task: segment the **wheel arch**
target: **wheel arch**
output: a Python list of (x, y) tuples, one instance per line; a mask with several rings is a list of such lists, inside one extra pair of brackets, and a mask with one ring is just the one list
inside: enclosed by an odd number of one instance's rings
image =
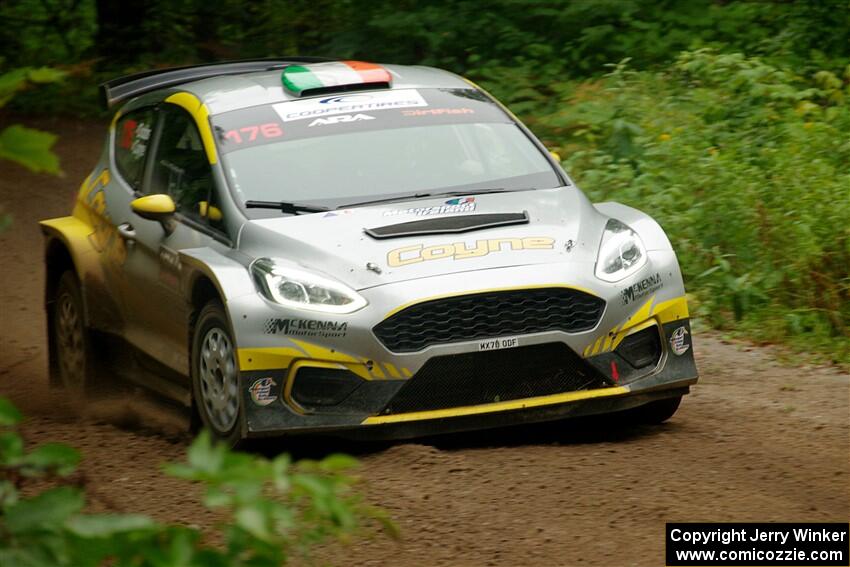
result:
[[(189, 376), (193, 380), (193, 346), (195, 327), (201, 310), (211, 300), (218, 300), (222, 306), (233, 336), (234, 348), (238, 348), (239, 338), (228, 305), (228, 298), (255, 292), (253, 284), (244, 265), (210, 248), (180, 250), (181, 270), (183, 277), (183, 293), (190, 305), (186, 339), (189, 351)], [(191, 421), (193, 430), (202, 425), (193, 386), (191, 406)], [(241, 426), (244, 435), (245, 423)]]
[(192, 275), (189, 284), (187, 297), (190, 304), (187, 339), (191, 358), (191, 348), (195, 325), (197, 321), (199, 313), (208, 302), (215, 300), (219, 302), (224, 306), (226, 311), (226, 304), (221, 292), (211, 276), (201, 271), (195, 270)]
[(221, 302), (231, 327), (235, 342), (239, 342), (238, 333), (228, 306), (229, 299), (255, 292), (254, 284), (245, 265), (211, 248), (199, 248), (179, 251), (183, 276), (183, 295), (189, 303), (191, 313), (190, 317), (188, 339), (191, 343), (194, 324), (198, 313), (209, 300), (215, 299)]
[(62, 273), (71, 270), (81, 287), (85, 325), (89, 325), (89, 313), (85, 282), (87, 271), (98, 269), (97, 262), (86, 262), (93, 251), (87, 237), (92, 228), (75, 217), (64, 217), (40, 222), (44, 240), (45, 283), (43, 298), (47, 327), (48, 364), (50, 384), (55, 384), (57, 380), (57, 363), (55, 339), (51, 330), (53, 326), (53, 301)]

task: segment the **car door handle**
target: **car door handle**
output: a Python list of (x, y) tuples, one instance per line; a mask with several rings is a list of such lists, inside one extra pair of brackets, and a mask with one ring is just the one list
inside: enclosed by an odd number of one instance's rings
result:
[(135, 241), (136, 237), (136, 232), (132, 225), (128, 223), (123, 223), (117, 226), (117, 230), (121, 237), (126, 241)]

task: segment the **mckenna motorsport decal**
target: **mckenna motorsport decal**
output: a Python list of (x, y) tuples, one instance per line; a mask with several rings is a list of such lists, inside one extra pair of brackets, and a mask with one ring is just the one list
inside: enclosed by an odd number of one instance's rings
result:
[(253, 402), (257, 405), (262, 406), (266, 406), (274, 402), (277, 398), (277, 394), (272, 390), (276, 385), (275, 381), (270, 377), (259, 379), (253, 382), (249, 389)]
[(404, 209), (397, 209), (385, 211), (382, 216), (395, 216), (408, 214), (418, 216), (424, 216), (473, 212), (476, 208), (475, 197), (463, 197), (447, 200), (443, 205), (427, 207), (419, 207)]
[(659, 272), (640, 281), (633, 284), (621, 291), (622, 303), (626, 305), (660, 289), (663, 285)]
[(367, 93), (358, 93), (274, 104), (273, 108), (284, 122), (306, 119), (314, 119), (334, 115), (376, 111), (381, 110), (429, 106), (418, 91), (411, 89)]
[(441, 244), (425, 247), (421, 244), (402, 247), (390, 251), (387, 255), (387, 262), (390, 267), (399, 267), (426, 261), (450, 258), (454, 260), (482, 257), (492, 253), (505, 251), (538, 250), (553, 250), (555, 240), (547, 237), (527, 237), (525, 238), (510, 238), (479, 240), (471, 243), (461, 242)]
[(690, 344), (685, 340), (688, 333), (687, 329), (683, 326), (676, 329), (671, 335), (669, 341), (671, 349), (677, 356), (681, 356), (690, 349)]
[(375, 120), (374, 116), (358, 113), (360, 114), (330, 116), (326, 118), (318, 118), (311, 122), (308, 126), (309, 127), (320, 125), (325, 125), (370, 120)]
[(282, 334), (292, 336), (329, 338), (334, 337), (344, 337), (347, 332), (347, 322), (324, 321), (316, 320), (292, 318), (274, 318), (266, 320), (265, 329), (265, 334)]

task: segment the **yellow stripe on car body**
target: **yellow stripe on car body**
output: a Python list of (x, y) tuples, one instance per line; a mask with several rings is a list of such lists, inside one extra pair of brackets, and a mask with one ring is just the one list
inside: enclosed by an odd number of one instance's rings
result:
[(165, 99), (166, 102), (182, 107), (192, 115), (199, 130), (207, 157), (210, 164), (213, 165), (217, 163), (217, 155), (215, 147), (214, 138), (210, 124), (209, 117), (209, 111), (206, 105), (193, 94), (185, 92), (181, 92), (170, 96)]

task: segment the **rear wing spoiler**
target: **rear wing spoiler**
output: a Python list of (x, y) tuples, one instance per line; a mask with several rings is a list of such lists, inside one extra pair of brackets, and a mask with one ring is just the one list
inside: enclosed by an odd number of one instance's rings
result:
[(328, 62), (336, 59), (313, 57), (295, 56), (280, 58), (228, 61), (222, 62), (160, 69), (132, 74), (105, 82), (100, 85), (101, 101), (107, 110), (129, 99), (155, 90), (211, 77), (280, 69), (292, 64)]

